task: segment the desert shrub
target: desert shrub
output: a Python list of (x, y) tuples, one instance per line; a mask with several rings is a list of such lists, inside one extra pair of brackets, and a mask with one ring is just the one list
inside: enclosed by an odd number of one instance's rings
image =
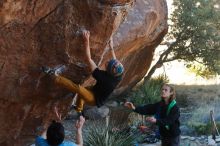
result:
[(160, 99), (160, 89), (163, 84), (168, 82), (168, 79), (166, 75), (158, 75), (160, 76), (150, 79), (149, 81), (143, 82), (143, 84), (137, 86), (134, 90), (129, 92), (126, 96), (126, 98), (130, 98), (133, 103), (138, 105), (143, 104), (153, 103), (159, 101)]
[[(205, 123), (197, 122), (195, 122), (191, 124), (191, 126), (195, 131), (197, 135), (211, 135), (212, 133), (212, 127), (211, 122)], [(220, 122), (218, 122), (217, 124), (216, 122), (217, 129), (220, 129)]]
[[(217, 99), (213, 99), (213, 101), (209, 101), (210, 99), (204, 103), (200, 105), (194, 110), (192, 111), (192, 115), (190, 119), (188, 120), (187, 125), (193, 128), (198, 135), (211, 134), (212, 125), (211, 124), (210, 115), (210, 111), (213, 110), (214, 112), (214, 118), (218, 116), (220, 112), (219, 105), (218, 106), (220, 99), (216, 98)], [(220, 121), (216, 121), (216, 126), (217, 124), (218, 129), (220, 129)], [(206, 103), (210, 102), (209, 103), (209, 104)]]
[(85, 146), (126, 146), (133, 145), (134, 142), (136, 137), (139, 136), (133, 131), (131, 131), (127, 125), (122, 125), (124, 124), (117, 125), (115, 124), (117, 119), (109, 119), (110, 123), (107, 122), (106, 119), (101, 119), (103, 120), (99, 120), (95, 121), (86, 128), (84, 134), (85, 132), (85, 140), (84, 142)]
[(196, 123), (192, 123), (191, 127), (195, 130), (196, 134), (201, 135), (211, 134), (211, 125), (209, 121), (209, 123), (205, 123), (197, 122), (198, 123), (194, 122)]

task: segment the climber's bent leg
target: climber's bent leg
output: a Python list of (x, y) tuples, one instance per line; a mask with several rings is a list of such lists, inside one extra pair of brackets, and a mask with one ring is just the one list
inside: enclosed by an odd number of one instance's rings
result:
[(94, 93), (90, 90), (84, 87), (80, 86), (79, 89), (80, 90), (79, 97), (83, 99), (85, 102), (87, 104), (91, 106), (95, 106), (96, 105)]
[(79, 85), (78, 85), (74, 83), (70, 80), (64, 77), (60, 76), (55, 76), (55, 83), (69, 90), (74, 93), (79, 93), (80, 91)]
[(64, 77), (60, 76), (56, 76), (55, 79), (55, 83), (60, 85), (64, 87), (65, 88), (66, 88), (72, 92), (77, 93), (78, 95), (76, 103), (76, 110), (78, 111), (82, 111), (84, 103), (88, 104), (87, 105), (94, 106), (96, 105), (95, 98), (95, 97), (92, 91), (74, 83), (70, 80)]
[(93, 92), (92, 92), (89, 90), (81, 86), (80, 86), (79, 90), (80, 90), (79, 96), (77, 97), (76, 104), (76, 108), (75, 106), (76, 111), (81, 112), (83, 109), (84, 103), (91, 106), (95, 106), (96, 105), (95, 98)]

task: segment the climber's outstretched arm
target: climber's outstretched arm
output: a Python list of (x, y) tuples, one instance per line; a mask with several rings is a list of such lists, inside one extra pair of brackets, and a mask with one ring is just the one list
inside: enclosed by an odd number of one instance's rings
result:
[(110, 50), (112, 55), (113, 59), (116, 59), (116, 57), (113, 47), (113, 38), (111, 36), (109, 43)]
[(90, 46), (89, 42), (90, 32), (86, 30), (84, 32), (83, 30), (83, 35), (84, 43), (86, 51), (86, 56), (88, 63), (89, 61), (89, 66), (92, 72), (97, 68), (97, 66), (94, 61), (93, 61), (91, 57)]

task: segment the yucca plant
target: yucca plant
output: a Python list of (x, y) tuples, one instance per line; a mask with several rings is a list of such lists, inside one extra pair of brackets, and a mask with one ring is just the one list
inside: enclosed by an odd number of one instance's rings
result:
[(127, 129), (126, 126), (120, 125), (115, 125), (114, 122), (107, 124), (109, 123), (104, 120), (97, 120), (99, 121), (94, 121), (93, 123), (89, 125), (84, 133), (86, 133), (85, 136), (85, 143), (84, 141), (85, 146), (132, 146), (136, 137), (137, 137), (137, 134), (134, 133)]
[(163, 84), (168, 82), (168, 79), (166, 75), (159, 75), (158, 77), (150, 79), (149, 81), (145, 82), (137, 87), (135, 90), (130, 92), (127, 96), (130, 96), (127, 98), (131, 98), (132, 102), (138, 105), (144, 104), (153, 103), (160, 100), (160, 89)]

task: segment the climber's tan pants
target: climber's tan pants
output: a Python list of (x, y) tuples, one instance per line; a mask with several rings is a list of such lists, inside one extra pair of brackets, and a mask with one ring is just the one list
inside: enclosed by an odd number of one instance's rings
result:
[(55, 83), (69, 90), (74, 93), (77, 93), (78, 95), (76, 102), (76, 111), (81, 112), (83, 109), (84, 103), (88, 104), (86, 105), (94, 106), (96, 105), (95, 100), (95, 98), (93, 92), (91, 90), (87, 89), (86, 88), (74, 83), (70, 80), (64, 77), (60, 76), (56, 76), (55, 79)]

